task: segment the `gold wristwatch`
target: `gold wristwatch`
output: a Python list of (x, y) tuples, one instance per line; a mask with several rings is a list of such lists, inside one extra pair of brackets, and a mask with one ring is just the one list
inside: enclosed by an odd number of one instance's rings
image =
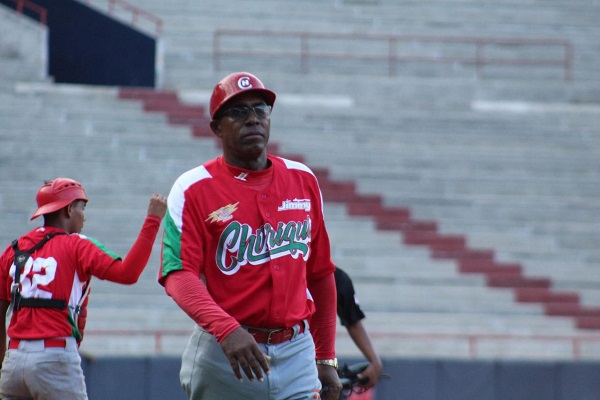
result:
[(316, 364), (318, 364), (330, 366), (336, 368), (334, 369), (338, 369), (338, 363), (337, 358), (332, 358), (334, 359), (316, 359)]

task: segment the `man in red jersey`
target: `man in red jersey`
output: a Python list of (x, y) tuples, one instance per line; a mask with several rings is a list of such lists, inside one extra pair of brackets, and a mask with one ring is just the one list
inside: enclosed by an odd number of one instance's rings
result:
[[(154, 193), (150, 199), (146, 218), (137, 239), (125, 259), (109, 251), (97, 241), (81, 234), (85, 219), (84, 211), (88, 200), (83, 187), (79, 182), (66, 178), (58, 178), (43, 184), (36, 196), (38, 208), (31, 218), (44, 217), (44, 225), (31, 231), (9, 245), (0, 257), (0, 314), (9, 314), (9, 324), (7, 332), (5, 318), (0, 318), (0, 361), (2, 365), (0, 380), (0, 398), (5, 399), (32, 399), (75, 400), (87, 399), (86, 388), (78, 348), (84, 333), (87, 299), (92, 276), (117, 283), (132, 284), (137, 281), (149, 259), (155, 239), (166, 210), (166, 198)], [(7, 333), (9, 339), (7, 351), (6, 346)]]
[(190, 399), (216, 400), (229, 399), (319, 399), (322, 385), (329, 388), (323, 398), (337, 400), (341, 389), (335, 356), (336, 292), (328, 235), (324, 224), (322, 196), (313, 172), (303, 164), (267, 154), (267, 144), (270, 134), (270, 115), (276, 96), (255, 76), (244, 71), (227, 75), (214, 88), (210, 102), (211, 129), (221, 142), (223, 155), (182, 174), (174, 184), (169, 195), (159, 280), (168, 294), (197, 324), (183, 354), (180, 381)]

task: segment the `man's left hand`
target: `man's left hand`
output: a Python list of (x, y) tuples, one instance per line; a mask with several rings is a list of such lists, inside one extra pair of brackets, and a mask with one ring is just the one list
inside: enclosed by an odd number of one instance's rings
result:
[(324, 400), (338, 400), (342, 387), (337, 371), (334, 367), (326, 365), (317, 364), (318, 376), (323, 387), (328, 389), (323, 393), (322, 398)]

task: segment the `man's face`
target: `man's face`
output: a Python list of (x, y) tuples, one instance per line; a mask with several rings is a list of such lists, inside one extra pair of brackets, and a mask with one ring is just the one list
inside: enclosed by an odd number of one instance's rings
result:
[(86, 205), (86, 201), (82, 200), (76, 200), (70, 204), (71, 217), (69, 233), (80, 233), (83, 228), (85, 220), (85, 213), (84, 213)]
[[(266, 148), (270, 133), (270, 109), (267, 105), (264, 98), (258, 94), (249, 92), (237, 96), (226, 104), (211, 124), (214, 133), (221, 139), (224, 155), (227, 162), (233, 165), (243, 167), (244, 162), (258, 159), (261, 155), (266, 154)], [(254, 110), (248, 107), (256, 107)]]

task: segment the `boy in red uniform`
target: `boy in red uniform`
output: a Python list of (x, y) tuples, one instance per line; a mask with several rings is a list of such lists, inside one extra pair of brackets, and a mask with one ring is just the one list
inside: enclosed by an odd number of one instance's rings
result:
[[(166, 199), (158, 194), (153, 194), (149, 203), (147, 215), (137, 239), (124, 260), (109, 251), (98, 242), (81, 234), (85, 219), (84, 211), (88, 200), (83, 187), (79, 182), (66, 178), (58, 178), (44, 184), (39, 190), (36, 197), (38, 208), (31, 218), (44, 217), (44, 225), (31, 231), (9, 245), (0, 257), (0, 315), (5, 316), (8, 310), (10, 320), (7, 332), (5, 318), (0, 318), (0, 360), (2, 367), (0, 378), (0, 397), (4, 399), (47, 399), (76, 400), (87, 399), (86, 388), (78, 348), (83, 336), (88, 292), (92, 276), (117, 283), (132, 284), (137, 281), (149, 259), (155, 239), (166, 210)], [(6, 351), (7, 333), (9, 340)]]

